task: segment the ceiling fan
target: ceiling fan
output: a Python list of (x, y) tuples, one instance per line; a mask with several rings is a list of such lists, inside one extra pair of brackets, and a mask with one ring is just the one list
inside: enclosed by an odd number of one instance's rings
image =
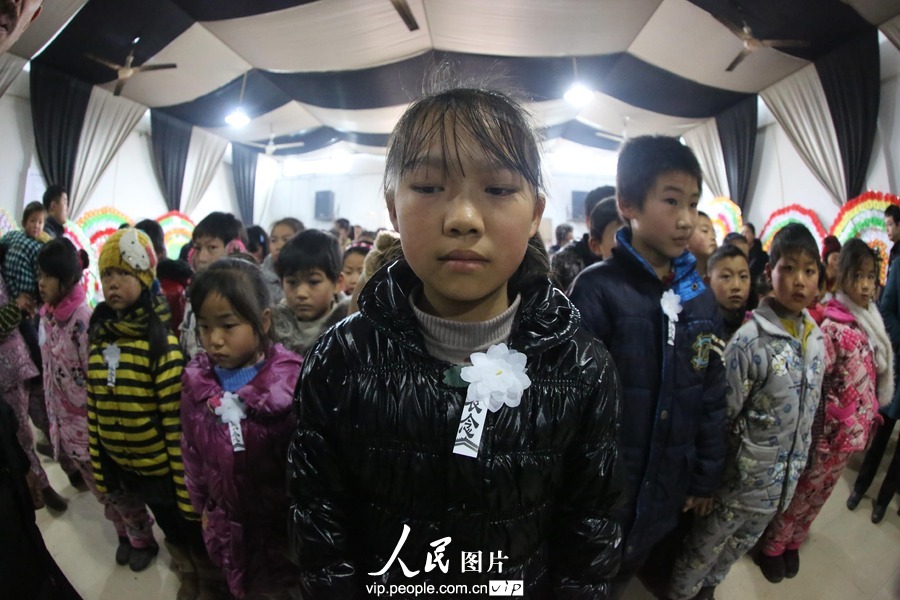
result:
[(244, 142), (248, 145), (262, 149), (267, 156), (272, 156), (278, 150), (286, 149), (305, 146), (305, 142), (301, 141), (277, 144), (274, 142), (275, 136), (270, 126), (270, 134), (268, 142), (265, 145), (254, 142)]
[(414, 31), (419, 29), (419, 26), (412, 12), (407, 0), (389, 0), (402, 19), (410, 31)]
[(157, 70), (172, 69), (178, 66), (174, 63), (153, 64), (151, 65), (146, 64), (138, 66), (133, 65), (135, 47), (140, 40), (140, 37), (136, 37), (132, 42), (129, 52), (125, 60), (124, 64), (120, 65), (92, 54), (85, 54), (86, 57), (117, 72), (117, 79), (113, 94), (115, 96), (119, 96), (127, 80), (137, 73)]
[(725, 69), (728, 73), (732, 71), (745, 59), (754, 51), (763, 48), (774, 48), (805, 47), (809, 46), (809, 42), (802, 40), (776, 39), (758, 39), (753, 36), (752, 30), (745, 20), (742, 19), (742, 27), (739, 27), (731, 21), (720, 15), (713, 14), (714, 18), (724, 25), (743, 42), (743, 48), (739, 53)]

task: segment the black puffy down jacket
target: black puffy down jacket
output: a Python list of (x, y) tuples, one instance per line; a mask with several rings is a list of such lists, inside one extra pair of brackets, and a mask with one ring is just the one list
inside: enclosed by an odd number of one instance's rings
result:
[[(579, 326), (579, 312), (547, 280), (524, 293), (508, 345), (527, 355), (527, 373), (532, 382), (518, 407), (489, 412), (477, 459), (452, 454), (466, 389), (443, 384), (444, 373), (452, 365), (429, 356), (408, 299), (420, 283), (406, 263), (400, 261), (378, 272), (360, 295), (360, 312), (327, 331), (309, 351), (295, 395), (300, 425), (290, 450), (292, 508), (291, 535), (295, 559), (302, 568), (304, 599), (367, 597), (367, 586), (417, 583), (440, 584), (486, 584), (491, 580), (524, 580), (525, 597), (602, 599), (607, 596), (606, 580), (618, 569), (621, 535), (619, 524), (610, 517), (620, 495), (616, 444), (619, 383), (607, 350)], [(450, 537), (443, 555), (449, 569), (427, 568), (426, 557), (434, 551), (433, 542)], [(385, 573), (374, 577), (390, 560), (406, 524), (410, 530), (398, 557), (416, 576), (408, 579), (397, 560)], [(482, 571), (463, 571), (460, 553), (481, 551)], [(502, 552), (502, 571), (488, 570), (491, 553)]]

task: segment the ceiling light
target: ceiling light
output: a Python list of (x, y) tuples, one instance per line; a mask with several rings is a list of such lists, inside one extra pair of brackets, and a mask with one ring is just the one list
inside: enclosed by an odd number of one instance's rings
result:
[(250, 119), (240, 106), (224, 118), (226, 123), (232, 127), (239, 128), (246, 126), (250, 121)]
[(584, 84), (580, 82), (577, 65), (576, 57), (572, 56), (573, 78), (573, 85), (564, 93), (564, 98), (568, 103), (578, 108), (586, 106), (593, 98), (593, 91)]
[(232, 127), (239, 128), (246, 126), (251, 120), (243, 109), (243, 98), (246, 86), (248, 72), (245, 72), (243, 76), (242, 85), (239, 98), (238, 107), (225, 117), (225, 122)]
[(586, 106), (593, 98), (593, 92), (584, 85), (580, 83), (574, 83), (564, 95), (564, 99), (573, 106), (580, 108)]

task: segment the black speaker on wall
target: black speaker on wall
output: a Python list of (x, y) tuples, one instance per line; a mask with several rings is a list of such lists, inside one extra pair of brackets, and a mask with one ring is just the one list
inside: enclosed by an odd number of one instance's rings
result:
[(584, 202), (585, 198), (589, 192), (587, 191), (572, 191), (572, 200), (571, 221), (582, 221), (585, 219), (584, 208)]
[(330, 190), (325, 190), (323, 191), (317, 191), (315, 195), (315, 219), (321, 221), (332, 221), (334, 218), (334, 192)]

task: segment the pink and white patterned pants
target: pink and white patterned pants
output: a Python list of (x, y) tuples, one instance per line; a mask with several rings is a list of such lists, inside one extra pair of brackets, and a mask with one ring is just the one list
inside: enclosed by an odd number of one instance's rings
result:
[(779, 511), (768, 527), (762, 539), (764, 553), (768, 556), (780, 556), (787, 549), (796, 551), (808, 537), (810, 526), (833, 491), (838, 480), (849, 461), (851, 453), (834, 452), (819, 445), (815, 451), (812, 465), (808, 466), (800, 476), (793, 499), (784, 511)]

